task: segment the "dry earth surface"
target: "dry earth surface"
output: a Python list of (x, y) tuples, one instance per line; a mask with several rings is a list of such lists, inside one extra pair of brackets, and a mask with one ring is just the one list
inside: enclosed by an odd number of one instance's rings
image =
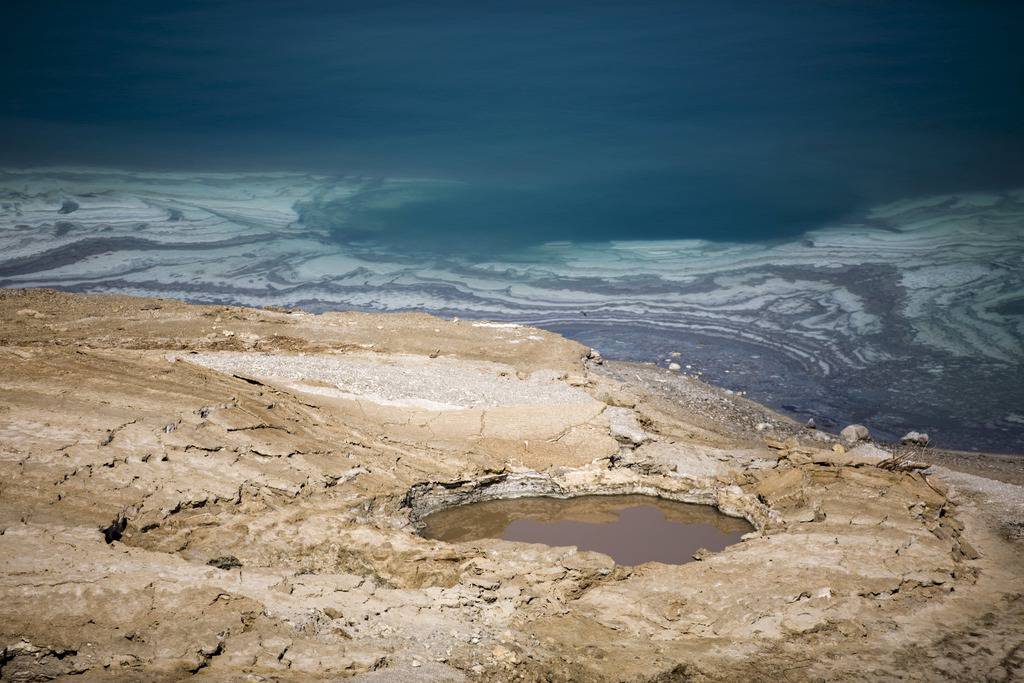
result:
[[(995, 481), (963, 454), (900, 450), (865, 442), (851, 447), (698, 381), (643, 366), (603, 364), (587, 348), (538, 329), (416, 315), (326, 314), (191, 305), (165, 300), (6, 290), (0, 292), (0, 674), (3, 680), (272, 680), (443, 681), (1024, 680), (1023, 515), (1018, 461), (1002, 461)], [(452, 545), (419, 537), (420, 520), (431, 511), (472, 501), (530, 495), (568, 495), (638, 493), (712, 505), (755, 525), (741, 543), (686, 565), (617, 566), (602, 554), (495, 540)]]

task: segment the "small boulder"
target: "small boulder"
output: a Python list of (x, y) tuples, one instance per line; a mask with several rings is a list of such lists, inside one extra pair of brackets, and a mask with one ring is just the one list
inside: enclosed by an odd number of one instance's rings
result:
[(848, 443), (856, 443), (862, 441), (870, 440), (870, 432), (865, 426), (858, 424), (847, 425), (840, 433), (840, 436), (842, 440)]
[(681, 365), (675, 362), (672, 362), (668, 364), (668, 369), (672, 371), (677, 371), (681, 370)]
[(905, 445), (910, 445), (922, 447), (928, 446), (930, 439), (927, 433), (921, 433), (914, 431), (910, 431), (901, 438), (901, 443)]

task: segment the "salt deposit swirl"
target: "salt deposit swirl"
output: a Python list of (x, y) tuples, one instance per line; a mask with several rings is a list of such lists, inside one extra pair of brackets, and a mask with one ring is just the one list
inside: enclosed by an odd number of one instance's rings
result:
[[(937, 429), (954, 446), (1024, 450), (1024, 250), (1024, 190), (919, 198), (876, 208), (855, 220), (811, 231), (799, 239), (769, 244), (731, 244), (694, 240), (543, 244), (485, 261), (401, 253), (373, 243), (345, 244), (303, 221), (302, 207), (344, 207), (372, 187), (414, 185), (416, 181), (329, 177), (290, 173), (238, 174), (129, 173), (81, 168), (0, 172), (0, 287), (51, 286), (80, 291), (107, 291), (239, 304), (387, 310), (423, 309), (443, 314), (526, 322), (559, 329), (587, 340), (624, 339), (619, 355), (657, 360), (681, 341), (698, 339), (759, 361), (743, 376), (727, 376), (722, 353), (693, 351), (693, 360), (714, 378), (774, 404), (836, 420), (871, 419), (888, 435), (908, 426)], [(769, 389), (767, 374), (779, 378)]]

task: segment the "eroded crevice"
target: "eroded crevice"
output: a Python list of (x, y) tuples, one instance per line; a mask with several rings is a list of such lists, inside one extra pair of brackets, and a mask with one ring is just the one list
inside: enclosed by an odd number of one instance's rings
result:
[(126, 517), (121, 515), (106, 527), (101, 528), (105, 543), (110, 544), (121, 539), (128, 525), (128, 521)]

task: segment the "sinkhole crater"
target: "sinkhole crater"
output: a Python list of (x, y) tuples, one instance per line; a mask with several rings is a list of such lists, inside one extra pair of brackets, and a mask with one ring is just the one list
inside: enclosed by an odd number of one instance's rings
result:
[(441, 509), (422, 518), (422, 535), (427, 538), (453, 543), (470, 542), (489, 538), (554, 546), (575, 546), (579, 549), (607, 554), (619, 565), (632, 566), (650, 562), (681, 564), (691, 561), (699, 550), (718, 551), (736, 542), (755, 528), (746, 520), (728, 516), (707, 505), (683, 503), (650, 496), (632, 495), (591, 495), (568, 498), (534, 497), (488, 500)]

